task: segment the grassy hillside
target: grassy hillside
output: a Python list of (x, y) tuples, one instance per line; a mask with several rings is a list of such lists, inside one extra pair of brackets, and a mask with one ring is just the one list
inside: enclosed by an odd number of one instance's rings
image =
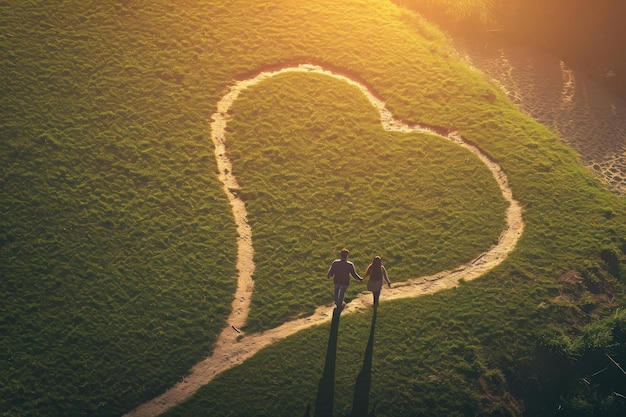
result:
[[(198, 81), (204, 79), (201, 68), (188, 72), (194, 59), (172, 45), (183, 40), (185, 26), (174, 10), (137, 4), (126, 7), (90, 2), (19, 2), (2, 4), (2, 70), (0, 164), (0, 219), (0, 335), (0, 415), (118, 415), (140, 400), (177, 381), (193, 362), (207, 354), (228, 313), (235, 286), (235, 229), (228, 204), (215, 175), (214, 155), (207, 139), (207, 116), (218, 93)], [(164, 27), (177, 28), (180, 38), (164, 36)]]
[[(571, 390), (566, 384), (538, 399), (549, 383), (536, 364), (544, 353), (558, 356), (555, 375), (575, 356), (600, 365), (606, 351), (626, 361), (622, 339), (626, 204), (601, 188), (557, 137), (513, 108), (495, 88), (455, 59), (444, 37), (426, 21), (385, 1), (183, 1), (174, 3), (159, 1), (107, 4), (100, 2), (11, 2), (0, 6), (2, 56), (0, 168), (0, 292), (0, 415), (119, 415), (171, 386), (199, 359), (208, 353), (228, 314), (235, 286), (235, 230), (229, 205), (218, 182), (209, 131), (209, 118), (229, 84), (264, 68), (303, 62), (321, 63), (340, 70), (371, 86), (398, 118), (457, 129), (504, 167), (528, 224), (514, 255), (488, 276), (443, 294), (381, 305), (377, 322), (371, 397), (380, 415), (518, 415), (525, 409), (549, 414)], [(487, 171), (461, 150), (431, 137), (383, 133), (365, 100), (347, 86), (332, 80), (296, 76), (268, 81), (249, 91), (233, 109), (229, 146), (250, 212), (259, 267), (249, 331), (268, 327), (330, 301), (330, 285), (319, 276), (343, 244), (352, 246), (355, 261), (364, 266), (375, 252), (384, 252), (392, 278), (400, 279), (454, 266), (488, 247), (502, 225), (502, 202)], [(243, 365), (221, 376), (172, 415), (302, 415), (314, 396), (323, 365), (328, 328), (308, 330), (263, 351)], [(336, 415), (348, 414), (372, 316), (368, 313), (341, 319), (337, 376)], [(332, 151), (351, 144), (348, 188), (333, 168)], [(322, 198), (334, 192), (339, 201), (349, 195), (352, 205), (338, 212)], [(601, 410), (584, 397), (564, 406)], [(387, 167), (370, 168), (373, 152), (389, 160)], [(293, 241), (297, 227), (313, 238)], [(574, 365), (571, 372), (577, 382), (586, 374)], [(343, 235), (331, 234), (343, 223), (350, 225)], [(378, 243), (366, 241), (374, 233)]]

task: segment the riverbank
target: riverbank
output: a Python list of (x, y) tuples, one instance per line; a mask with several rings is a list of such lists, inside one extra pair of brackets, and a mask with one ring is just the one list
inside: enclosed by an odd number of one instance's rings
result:
[(577, 150), (583, 163), (590, 168), (603, 184), (618, 196), (626, 196), (626, 101), (615, 95), (584, 74), (569, 67), (557, 57), (537, 49), (503, 42), (493, 38), (472, 39), (466, 38), (455, 38), (454, 44), (462, 58), (471, 65), (481, 71), (504, 90), (510, 99), (519, 106), (521, 110), (560, 135), (567, 144)]

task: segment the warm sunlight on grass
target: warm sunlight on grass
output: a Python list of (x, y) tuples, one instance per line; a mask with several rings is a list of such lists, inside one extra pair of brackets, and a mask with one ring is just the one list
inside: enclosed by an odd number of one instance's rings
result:
[(394, 0), (394, 3), (421, 11), (429, 16), (435, 16), (444, 17), (450, 21), (458, 23), (466, 21), (475, 21), (487, 26), (493, 22), (495, 17), (494, 14), (497, 10), (496, 6), (510, 8), (514, 7), (517, 0), (416, 0)]
[[(183, 380), (190, 368), (213, 352), (218, 334), (226, 327), (236, 287), (237, 237), (231, 207), (220, 183), (210, 133), (210, 115), (234, 81), (263, 70), (305, 62), (327, 66), (368, 85), (398, 119), (454, 129), (501, 166), (524, 212), (525, 230), (514, 251), (494, 271), (454, 289), (414, 299), (382, 302), (376, 336), (371, 396), (379, 416), (520, 416), (519, 407), (543, 406), (548, 416), (560, 405), (580, 410), (597, 407), (582, 381), (586, 368), (596, 372), (608, 352), (624, 363), (625, 202), (602, 188), (556, 135), (523, 114), (477, 71), (460, 61), (445, 35), (434, 24), (388, 0), (235, 0), (107, 2), (15, 0), (0, 3), (1, 40), (0, 154), (0, 415), (119, 417)], [(465, 150), (447, 141), (420, 134), (402, 135), (383, 131), (368, 101), (334, 80), (293, 76), (259, 84), (235, 106), (227, 133), (230, 153), (253, 228), (257, 272), (250, 329), (265, 329), (331, 301), (331, 288), (323, 273), (342, 245), (349, 246), (361, 272), (374, 253), (382, 254), (393, 282), (455, 266), (489, 247), (501, 230), (504, 204), (490, 173)], [(182, 416), (303, 416), (317, 388), (329, 331), (327, 326), (300, 331), (223, 374), (171, 413)], [(369, 308), (341, 319), (335, 416), (348, 415), (372, 316)], [(489, 2), (448, 2), (423, 3), (435, 10), (488, 20)], [(624, 392), (617, 384), (606, 391)]]

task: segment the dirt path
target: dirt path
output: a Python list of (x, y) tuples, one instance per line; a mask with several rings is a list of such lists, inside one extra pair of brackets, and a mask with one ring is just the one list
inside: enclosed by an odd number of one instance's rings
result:
[[(314, 72), (334, 77), (359, 88), (380, 113), (382, 126), (388, 131), (437, 133), (420, 126), (409, 126), (394, 119), (381, 100), (377, 98), (364, 86), (345, 76), (328, 71), (318, 66), (304, 64), (270, 72), (263, 72), (254, 77), (237, 83), (218, 103), (217, 111), (212, 117), (211, 132), (220, 177), (231, 204), (238, 232), (238, 285), (227, 326), (220, 334), (212, 354), (194, 366), (187, 377), (160, 396), (140, 406), (125, 416), (132, 417), (155, 416), (184, 401), (219, 374), (243, 362), (268, 345), (292, 335), (301, 330), (330, 321), (332, 317), (332, 306), (319, 306), (313, 315), (286, 323), (269, 331), (248, 335), (240, 333), (239, 329), (247, 319), (253, 287), (252, 275), (255, 269), (253, 258), (252, 232), (247, 220), (245, 204), (238, 196), (238, 184), (232, 173), (232, 166), (225, 153), (225, 130), (229, 116), (228, 111), (241, 91), (266, 79), (285, 72)], [(506, 225), (497, 244), (475, 259), (450, 271), (444, 271), (431, 276), (416, 278), (394, 285), (392, 289), (385, 289), (381, 296), (381, 302), (402, 298), (415, 297), (453, 287), (462, 279), (468, 281), (476, 278), (501, 263), (514, 248), (523, 231), (524, 224), (519, 203), (513, 197), (506, 176), (499, 165), (491, 161), (477, 148), (466, 143), (457, 131), (441, 136), (452, 141), (474, 153), (490, 170), (497, 182), (504, 197), (510, 204), (506, 212)], [(350, 314), (369, 307), (371, 303), (370, 292), (363, 292), (349, 303), (342, 314)]]

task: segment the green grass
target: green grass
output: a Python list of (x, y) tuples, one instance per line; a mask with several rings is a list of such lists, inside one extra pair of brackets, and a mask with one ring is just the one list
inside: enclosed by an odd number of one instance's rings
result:
[[(232, 80), (269, 66), (304, 62), (325, 63), (367, 83), (400, 119), (456, 128), (502, 166), (523, 209), (527, 228), (515, 252), (495, 272), (443, 294), (381, 305), (377, 325), (372, 398), (379, 403), (379, 415), (512, 415), (530, 404), (522, 389), (542, 375), (523, 373), (538, 346), (562, 347), (604, 321), (624, 299), (618, 279), (624, 279), (625, 203), (602, 189), (554, 134), (518, 112), (476, 72), (456, 60), (443, 35), (421, 18), (383, 1), (255, 2), (157, 1), (110, 5), (99, 2), (45, 3), (22, 1), (0, 6), (3, 81), (0, 96), (0, 294), (0, 415), (119, 415), (171, 386), (199, 359), (208, 353), (228, 314), (235, 286), (235, 229), (230, 208), (217, 179), (208, 119)], [(342, 245), (349, 245), (361, 270), (376, 252), (382, 253), (393, 279), (400, 280), (464, 262), (491, 244), (502, 222), (501, 200), (488, 171), (466, 152), (442, 140), (424, 136), (383, 133), (371, 108), (355, 89), (331, 79), (296, 75), (268, 81), (246, 92), (233, 110), (228, 146), (249, 207), (259, 265), (250, 330), (266, 328), (330, 300), (330, 283), (322, 278), (325, 269)], [(307, 330), (263, 351), (239, 367), (225, 373), (172, 414), (183, 415), (303, 415), (321, 374), (328, 328)], [(336, 415), (349, 413), (353, 385), (363, 354), (371, 317), (367, 314), (341, 318)], [(556, 302), (562, 286), (556, 279), (568, 270), (579, 270), (590, 287), (610, 288), (612, 299), (588, 304), (593, 292)], [(348, 187), (332, 168), (332, 151), (346, 142), (353, 144)], [(386, 158), (388, 167), (367, 168), (372, 159), (362, 149)], [(327, 195), (346, 204), (337, 212)], [(306, 243), (293, 231), (305, 230)], [(350, 227), (333, 235), (339, 224)]]
[[(383, 131), (378, 113), (358, 89), (324, 75), (296, 74), (278, 76), (244, 93), (233, 106), (227, 146), (234, 173), (242, 187), (241, 196), (246, 203), (254, 236), (255, 256), (255, 290), (247, 331), (257, 331), (275, 327), (291, 316), (310, 313), (318, 306), (333, 301), (330, 295), (332, 284), (326, 278), (326, 270), (343, 246), (351, 248), (351, 258), (361, 273), (374, 255), (381, 255), (396, 282), (441, 271), (467, 262), (494, 244), (504, 225), (504, 201), (488, 169), (469, 152), (447, 140), (430, 135), (390, 133)], [(365, 290), (363, 285), (352, 285), (352, 293)]]
[[(521, 305), (514, 309), (507, 305), (507, 291), (491, 282), (491, 286), (469, 287), (439, 295), (381, 305), (377, 321), (372, 373), (371, 405), (376, 401), (378, 414), (394, 416), (420, 415), (427, 416), (446, 415), (463, 416), (485, 411), (478, 398), (483, 394), (480, 382), (493, 378), (498, 391), (503, 389), (497, 378), (499, 364), (492, 361), (493, 352), (500, 350), (501, 354), (516, 355), (511, 346), (531, 342), (527, 339), (516, 339), (509, 328), (515, 325), (531, 326), (540, 323), (540, 317), (532, 312), (534, 306)], [(187, 403), (171, 412), (167, 416), (212, 415), (246, 416), (251, 415), (304, 415), (307, 403), (314, 404), (318, 381), (322, 375), (324, 355), (328, 338), (328, 325), (302, 333), (261, 352), (251, 360), (215, 380)], [(335, 415), (345, 416), (350, 414), (355, 380), (362, 363), (371, 319), (371, 312), (355, 317), (341, 317), (337, 358)], [(490, 407), (509, 408), (504, 392), (494, 392)], [(515, 324), (504, 325), (500, 317), (514, 313)]]
[[(207, 115), (215, 96), (186, 84), (167, 75), (176, 68), (172, 61), (179, 54), (154, 38), (159, 22), (176, 23), (176, 15), (150, 16), (148, 10), (128, 10), (83, 2), (62, 5), (23, 2), (3, 6), (2, 71), (0, 165), (2, 169), (0, 239), (0, 290), (3, 299), (0, 309), (0, 415), (118, 415), (179, 379), (194, 361), (206, 355), (226, 320), (235, 286), (235, 229), (228, 204), (215, 175), (214, 156), (207, 133)], [(143, 18), (152, 23), (142, 29)]]

